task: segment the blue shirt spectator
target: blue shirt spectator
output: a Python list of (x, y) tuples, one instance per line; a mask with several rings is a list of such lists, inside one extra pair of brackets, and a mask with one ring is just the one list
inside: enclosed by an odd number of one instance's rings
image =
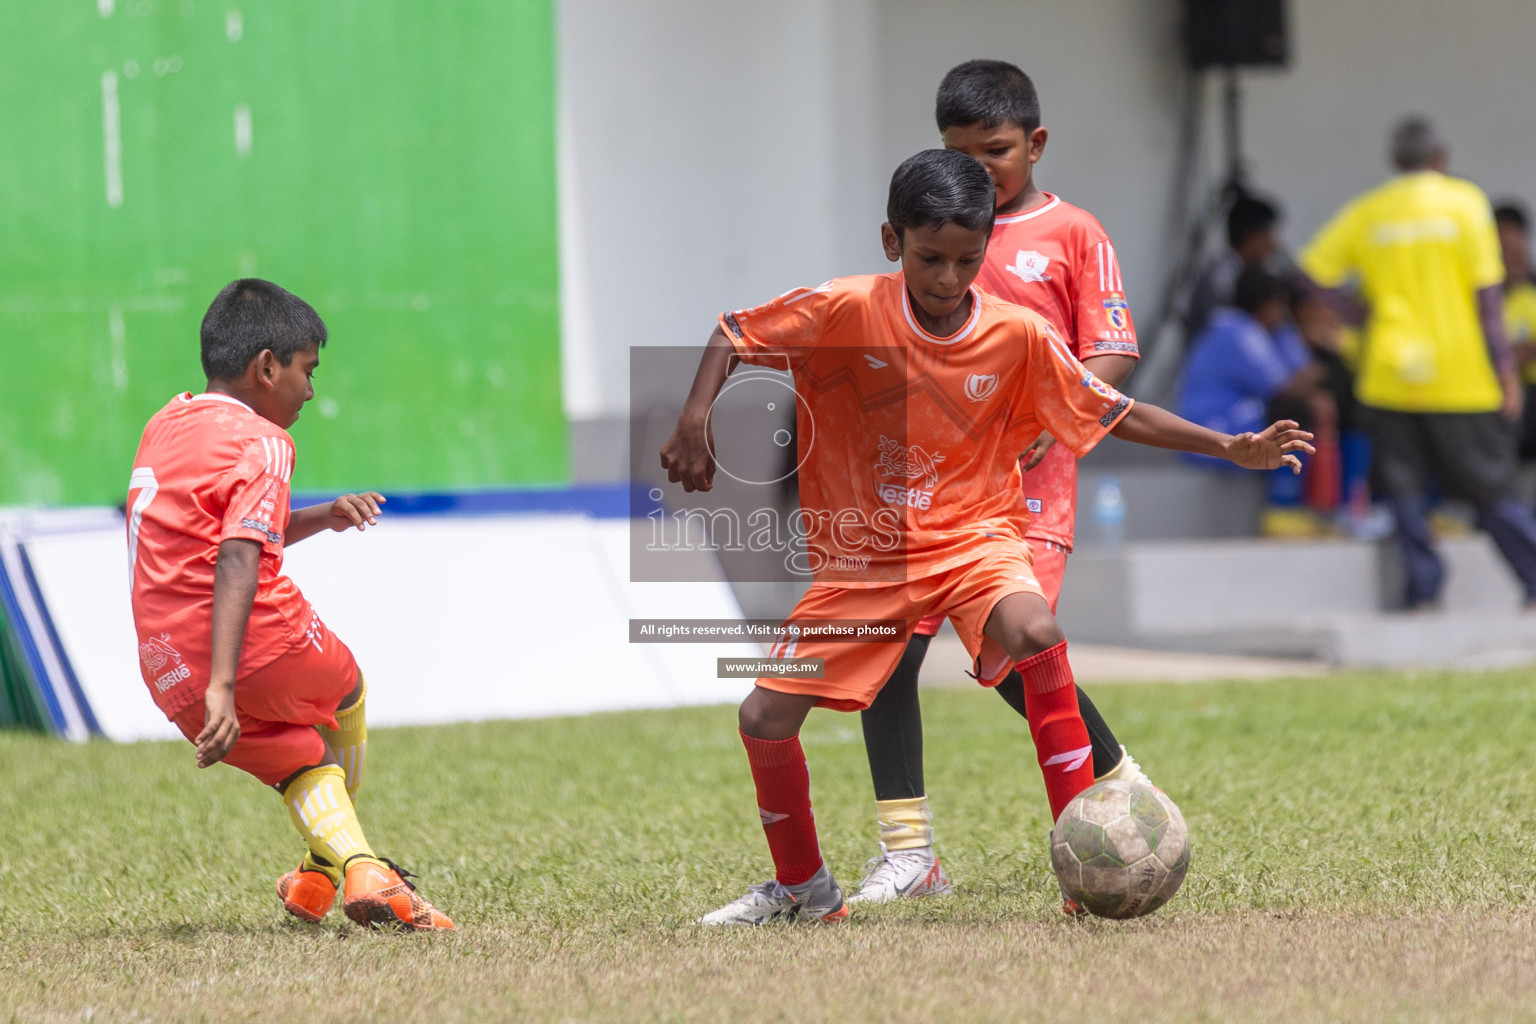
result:
[[(1278, 277), (1258, 267), (1240, 274), (1234, 306), (1218, 307), (1194, 342), (1187, 360), (1178, 406), (1181, 416), (1215, 430), (1232, 434), (1263, 430), (1270, 422), (1269, 406), (1277, 397), (1315, 386), (1311, 353), (1289, 319), (1286, 284)], [(1208, 468), (1224, 467), (1222, 460), (1206, 456), (1185, 455), (1192, 463)]]

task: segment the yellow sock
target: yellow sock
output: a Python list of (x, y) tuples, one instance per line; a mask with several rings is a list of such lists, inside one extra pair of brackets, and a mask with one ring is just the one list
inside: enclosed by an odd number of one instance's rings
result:
[(362, 679), (362, 691), (357, 702), (350, 707), (335, 713), (338, 729), (318, 728), (323, 740), (332, 749), (345, 774), (345, 789), (351, 801), (356, 802), (361, 784), (367, 744), (367, 728), (364, 708), (367, 692), (366, 680)]
[(933, 841), (932, 814), (925, 795), (913, 798), (878, 801), (876, 803), (881, 842), (887, 851), (907, 850), (931, 846)]
[(328, 860), (316, 857), (313, 851), (306, 849), (300, 869), (319, 872), (325, 874), (336, 887), (340, 888), (344, 881), (344, 871), (340, 866)]
[(283, 799), (295, 827), (304, 838), (313, 856), (344, 870), (350, 861), (358, 857), (380, 863), (368, 843), (344, 787), (344, 772), (339, 766), (329, 765), (307, 771), (292, 782), (283, 793)]

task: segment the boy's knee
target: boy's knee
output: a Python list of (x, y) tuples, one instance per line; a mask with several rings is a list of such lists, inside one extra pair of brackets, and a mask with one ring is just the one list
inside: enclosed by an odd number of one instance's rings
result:
[(1054, 617), (1047, 612), (1032, 614), (1021, 619), (1015, 626), (1008, 651), (1015, 661), (1023, 660), (1049, 649), (1064, 641), (1065, 637)]
[(774, 731), (775, 717), (765, 702), (747, 698), (740, 707), (738, 713), (738, 727), (744, 735), (761, 739), (777, 738), (770, 735)]
[(738, 727), (744, 735), (758, 739), (769, 740), (787, 739), (797, 734), (813, 699), (784, 694), (758, 687), (743, 701), (738, 712)]

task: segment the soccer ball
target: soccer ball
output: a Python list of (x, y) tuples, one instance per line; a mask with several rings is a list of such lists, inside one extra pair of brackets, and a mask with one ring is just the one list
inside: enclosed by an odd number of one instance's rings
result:
[(1121, 919), (1140, 916), (1158, 909), (1176, 893), (1185, 878), (1190, 858), (1188, 831), (1179, 809), (1166, 795), (1146, 783), (1112, 780), (1095, 784), (1075, 797), (1063, 810), (1051, 833), (1051, 860), (1063, 892), (1096, 916)]

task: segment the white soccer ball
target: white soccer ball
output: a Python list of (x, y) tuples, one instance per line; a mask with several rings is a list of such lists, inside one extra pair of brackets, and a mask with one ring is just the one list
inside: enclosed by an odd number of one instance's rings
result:
[(1121, 919), (1145, 915), (1162, 906), (1180, 889), (1191, 859), (1187, 827), (1177, 806), (1162, 792), (1145, 783), (1113, 780), (1097, 783), (1077, 796), (1064, 808), (1051, 833), (1052, 864), (1064, 893), (1096, 916)]

